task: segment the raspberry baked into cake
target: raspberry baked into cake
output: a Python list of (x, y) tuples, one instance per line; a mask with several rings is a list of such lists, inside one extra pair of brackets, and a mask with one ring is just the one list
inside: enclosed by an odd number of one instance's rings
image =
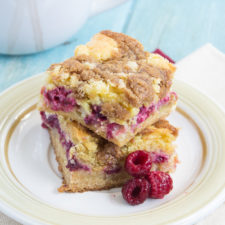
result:
[(155, 122), (168, 116), (171, 110), (175, 108), (177, 97), (175, 93), (171, 91), (171, 88), (175, 66), (166, 59), (157, 54), (146, 52), (138, 41), (124, 34), (107, 31), (102, 31), (94, 36), (88, 44), (78, 46), (75, 50), (75, 55), (64, 62), (52, 65), (47, 71), (47, 83), (42, 87), (39, 110), (67, 117), (79, 123), (93, 131), (105, 139), (121, 147), (127, 143), (138, 133)]
[(178, 133), (177, 129), (171, 125), (165, 120), (161, 120), (154, 124), (149, 126), (135, 136), (132, 140), (122, 147), (120, 147), (102, 138), (78, 123), (56, 114), (51, 114), (41, 111), (42, 122), (43, 120), (42, 126), (48, 129), (56, 156), (57, 161), (64, 180), (63, 184), (58, 190), (62, 192), (66, 191), (71, 192), (81, 192), (91, 190), (97, 190), (108, 189), (121, 186), (132, 177), (124, 170), (124, 161), (129, 154), (138, 150), (143, 150), (150, 152), (152, 164), (151, 171), (156, 171), (173, 172), (175, 169), (178, 161), (173, 142), (176, 138)]

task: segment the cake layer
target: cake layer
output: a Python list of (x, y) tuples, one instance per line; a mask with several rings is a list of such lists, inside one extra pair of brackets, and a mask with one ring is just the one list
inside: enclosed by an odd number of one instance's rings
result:
[(75, 51), (75, 56), (61, 63), (52, 65), (47, 72), (47, 82), (41, 91), (41, 100), (39, 106), (41, 110), (57, 113), (66, 116), (77, 121), (95, 132), (106, 139), (120, 146), (125, 145), (137, 132), (156, 121), (153, 119), (146, 120), (155, 113), (157, 118), (161, 118), (161, 106), (170, 103), (175, 102), (176, 96), (170, 90), (175, 69), (174, 65), (159, 55), (144, 51), (143, 46), (136, 40), (126, 35), (109, 31), (103, 31), (94, 36), (91, 41), (86, 44), (78, 46)]
[(137, 150), (145, 150), (152, 153), (151, 154), (153, 164), (152, 166), (152, 170), (158, 170), (166, 172), (173, 172), (175, 169), (178, 161), (173, 142), (176, 138), (178, 133), (177, 129), (164, 120), (159, 121), (153, 125), (146, 128), (132, 139), (127, 145), (120, 147), (103, 139), (76, 122), (72, 122), (64, 117), (53, 114), (47, 114), (41, 112), (44, 127), (48, 128), (50, 135), (52, 144), (54, 148), (59, 167), (64, 179), (64, 184), (59, 189), (59, 191), (81, 192), (91, 190), (95, 190), (108, 189), (114, 187), (118, 187), (124, 184), (130, 177), (124, 170), (124, 161), (128, 154)]
[[(74, 120), (93, 131), (97, 134), (109, 141), (121, 147), (130, 141), (136, 134), (157, 121), (166, 118), (176, 106), (177, 98), (176, 93), (172, 92), (156, 104), (154, 104), (149, 107), (142, 106), (138, 114), (128, 121), (123, 124), (119, 124), (114, 122), (110, 122), (108, 118), (102, 115), (100, 108), (101, 107), (95, 106), (90, 114), (84, 116), (81, 111), (82, 111), (82, 107), (79, 107), (79, 110), (74, 110), (73, 112), (69, 112), (57, 111), (57, 114), (69, 118), (70, 120)], [(38, 109), (51, 113), (55, 113), (55, 111), (51, 109), (44, 104)]]
[(93, 190), (103, 190), (121, 186), (127, 181), (128, 177), (127, 173), (124, 171), (119, 171), (118, 173), (114, 173), (108, 174), (104, 172), (103, 168), (97, 170), (92, 168), (88, 170), (82, 169), (78, 169), (74, 170), (68, 168), (68, 161), (65, 153), (65, 149), (61, 143), (59, 135), (57, 131), (58, 130), (50, 129), (49, 132), (51, 139), (52, 145), (53, 145), (57, 161), (59, 165), (59, 170), (62, 174), (64, 180), (62, 186), (58, 190), (61, 192), (81, 192)]

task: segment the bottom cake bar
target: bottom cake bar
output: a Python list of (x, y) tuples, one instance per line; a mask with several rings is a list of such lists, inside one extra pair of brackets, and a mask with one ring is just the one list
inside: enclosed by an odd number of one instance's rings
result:
[(42, 111), (41, 115), (43, 122), (42, 126), (48, 129), (59, 167), (59, 169), (63, 177), (63, 185), (58, 189), (61, 193), (65, 191), (72, 192), (80, 192), (94, 190), (110, 189), (110, 188), (122, 186), (130, 177), (124, 170), (124, 161), (129, 153), (139, 150), (144, 150), (151, 152), (152, 164), (151, 170), (158, 170), (166, 172), (173, 172), (175, 169), (178, 161), (174, 143), (179, 131), (166, 120), (161, 120), (154, 124), (148, 127), (140, 133), (135, 136), (132, 140), (123, 147), (119, 147), (98, 136), (91, 131), (76, 122), (54, 114), (48, 114)]

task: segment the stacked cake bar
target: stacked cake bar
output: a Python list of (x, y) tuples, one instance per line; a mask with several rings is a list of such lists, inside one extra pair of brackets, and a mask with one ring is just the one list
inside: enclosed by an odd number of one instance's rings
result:
[(61, 63), (53, 64), (47, 71), (47, 83), (42, 87), (40, 101), (38, 105), (43, 122), (43, 127), (48, 129), (59, 166), (65, 182), (59, 190), (77, 192), (93, 190), (107, 189), (123, 185), (129, 178), (123, 167), (124, 161), (128, 154), (137, 150), (145, 150), (151, 152), (153, 165), (151, 169), (169, 172), (174, 170), (178, 161), (173, 143), (177, 135), (177, 129), (171, 125), (165, 119), (176, 106), (177, 96), (171, 89), (173, 74), (176, 68), (169, 61), (157, 54), (146, 52), (138, 41), (126, 35), (109, 31), (102, 31), (94, 36), (86, 45), (81, 45), (76, 48), (74, 56)]

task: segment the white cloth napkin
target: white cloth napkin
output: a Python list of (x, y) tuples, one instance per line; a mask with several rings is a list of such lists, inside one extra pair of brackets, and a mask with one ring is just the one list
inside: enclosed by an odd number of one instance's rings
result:
[[(185, 81), (189, 83), (202, 91), (213, 98), (225, 109), (225, 54), (222, 53), (210, 44), (207, 44), (202, 47), (186, 57), (177, 63), (176, 79), (180, 79)], [(225, 225), (225, 203), (217, 209), (208, 216), (195, 225), (213, 225), (211, 224), (220, 225)], [(18, 225), (20, 224), (11, 219), (0, 213), (0, 225)]]
[(176, 64), (177, 66), (176, 79), (180, 79), (184, 81), (189, 83), (202, 91), (209, 96), (215, 99), (215, 101), (221, 105), (225, 110), (225, 54), (222, 53), (210, 44), (207, 44), (202, 47), (181, 60)]

